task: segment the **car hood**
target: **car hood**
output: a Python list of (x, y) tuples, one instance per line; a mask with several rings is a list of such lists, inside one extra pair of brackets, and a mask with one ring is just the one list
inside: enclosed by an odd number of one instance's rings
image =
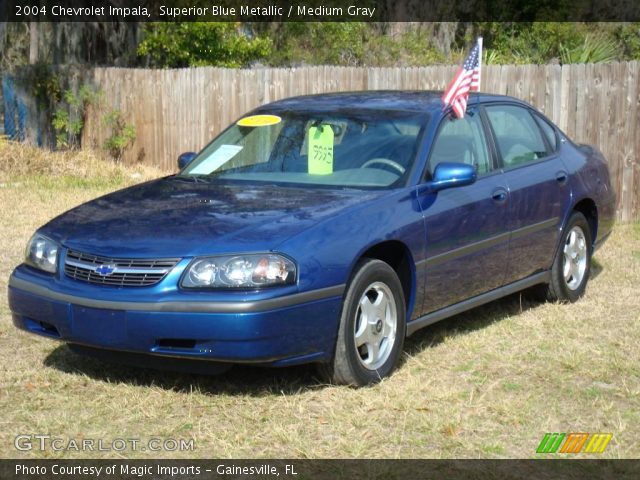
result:
[(270, 250), (289, 238), (328, 217), (382, 195), (382, 191), (351, 191), (285, 187), (274, 185), (257, 185), (212, 183), (179, 177), (169, 177), (125, 189), (88, 202), (65, 213), (45, 225), (41, 232), (69, 248), (104, 256), (133, 257), (142, 256), (180, 257), (216, 253)]

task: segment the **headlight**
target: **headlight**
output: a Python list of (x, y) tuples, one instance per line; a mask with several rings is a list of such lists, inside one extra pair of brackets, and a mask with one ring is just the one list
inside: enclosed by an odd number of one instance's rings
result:
[(204, 257), (196, 258), (189, 266), (183, 276), (181, 286), (188, 288), (206, 287), (211, 288), (256, 288), (268, 286), (295, 284), (296, 268), (293, 262), (287, 258), (276, 254), (249, 254), (245, 255)]
[(57, 260), (59, 249), (58, 244), (44, 236), (37, 233), (32, 236), (28, 244), (25, 255), (25, 262), (35, 268), (46, 271), (46, 272), (55, 273), (57, 269)]

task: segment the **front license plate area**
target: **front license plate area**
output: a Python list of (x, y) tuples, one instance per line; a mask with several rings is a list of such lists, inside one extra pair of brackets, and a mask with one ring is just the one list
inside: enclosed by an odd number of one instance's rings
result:
[(72, 309), (73, 315), (73, 335), (77, 340), (86, 342), (89, 344), (97, 344), (102, 346), (117, 345), (121, 345), (126, 339), (126, 316), (124, 311), (116, 310), (99, 309), (77, 306), (74, 305)]

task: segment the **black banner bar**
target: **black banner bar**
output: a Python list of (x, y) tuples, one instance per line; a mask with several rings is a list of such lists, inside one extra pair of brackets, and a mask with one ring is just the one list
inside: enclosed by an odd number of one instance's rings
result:
[(201, 21), (283, 22), (340, 21), (376, 22), (487, 21), (512, 22), (557, 21), (640, 21), (640, 3), (636, 0), (542, 0), (534, 3), (529, 0), (304, 0), (74, 0), (3, 0), (0, 4), (0, 21), (93, 22)]
[(113, 480), (166, 479), (178, 480), (187, 479), (284, 479), (288, 480), (329, 479), (379, 479), (383, 480), (404, 479), (512, 479), (516, 480), (573, 479), (606, 479), (627, 480), (640, 478), (640, 460), (567, 460), (563, 459), (539, 460), (352, 460), (135, 460), (0, 460), (0, 478), (4, 480), (54, 479), (62, 480), (94, 479)]

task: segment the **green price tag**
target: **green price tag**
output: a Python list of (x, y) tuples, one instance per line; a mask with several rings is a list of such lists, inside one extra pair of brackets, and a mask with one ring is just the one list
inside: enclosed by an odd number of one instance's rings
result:
[(324, 175), (333, 173), (334, 132), (330, 125), (318, 125), (310, 128), (308, 134), (308, 174)]

